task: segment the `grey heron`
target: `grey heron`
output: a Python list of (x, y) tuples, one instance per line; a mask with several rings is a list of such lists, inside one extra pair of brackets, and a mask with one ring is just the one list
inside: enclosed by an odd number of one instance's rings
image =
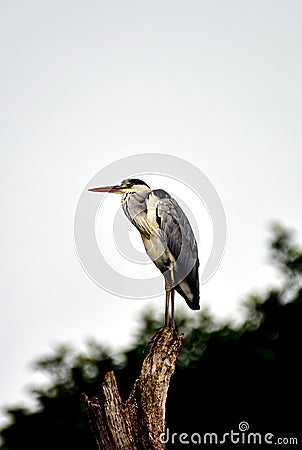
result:
[(122, 194), (122, 208), (127, 218), (139, 231), (147, 254), (164, 276), (166, 293), (165, 312), (165, 326), (169, 326), (169, 305), (171, 297), (171, 326), (175, 328), (174, 309), (174, 302), (175, 290), (181, 295), (192, 310), (199, 310), (199, 279), (198, 272), (199, 264), (197, 243), (191, 226), (187, 217), (175, 199), (162, 189), (152, 190), (145, 182), (138, 179), (126, 179), (119, 185), (91, 188), (90, 192), (105, 192)]

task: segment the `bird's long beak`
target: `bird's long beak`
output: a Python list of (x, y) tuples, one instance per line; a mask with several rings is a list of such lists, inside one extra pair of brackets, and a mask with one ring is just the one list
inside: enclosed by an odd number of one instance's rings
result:
[(122, 186), (118, 185), (114, 185), (116, 186), (109, 186), (93, 188), (88, 189), (89, 191), (94, 192), (102, 192), (119, 193), (124, 193)]

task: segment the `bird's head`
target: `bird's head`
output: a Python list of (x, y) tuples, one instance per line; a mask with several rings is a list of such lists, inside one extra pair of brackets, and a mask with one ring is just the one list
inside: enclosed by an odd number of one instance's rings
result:
[(93, 188), (89, 189), (89, 191), (94, 192), (108, 192), (112, 193), (125, 194), (131, 192), (138, 192), (146, 189), (150, 189), (148, 185), (143, 181), (138, 179), (126, 179), (121, 182), (120, 185), (107, 186), (103, 187)]

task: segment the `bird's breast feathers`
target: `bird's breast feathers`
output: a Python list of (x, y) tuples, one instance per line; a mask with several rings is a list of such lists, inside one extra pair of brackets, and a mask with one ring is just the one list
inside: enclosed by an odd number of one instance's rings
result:
[(160, 197), (156, 195), (155, 191), (151, 191), (151, 192), (131, 194), (126, 195), (122, 203), (124, 211), (127, 217), (140, 232), (147, 253), (151, 260), (161, 269), (167, 269), (173, 259), (173, 256), (167, 247), (158, 223), (157, 208)]
[(158, 199), (149, 191), (142, 191), (144, 192), (133, 193), (129, 193), (124, 196), (122, 200), (122, 206), (125, 213), (127, 217), (140, 232), (140, 233), (146, 237), (149, 237), (151, 233), (159, 229), (156, 219), (156, 206)]

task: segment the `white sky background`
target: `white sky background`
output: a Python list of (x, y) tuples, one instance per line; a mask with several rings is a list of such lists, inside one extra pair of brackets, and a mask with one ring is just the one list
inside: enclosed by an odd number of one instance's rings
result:
[(276, 219), (297, 230), (301, 229), (302, 97), (302, 2), (297, 0), (225, 1), (25, 1), (3, 0), (0, 4), (0, 81), (1, 221), (0, 225), (1, 271), (0, 353), (1, 363), (0, 407), (27, 399), (26, 386), (35, 379), (29, 364), (38, 357), (49, 353), (58, 342), (71, 342), (80, 345), (88, 336), (118, 346), (128, 342), (136, 326), (140, 311), (151, 304), (164, 311), (164, 298), (142, 301), (120, 299), (104, 292), (87, 277), (78, 261), (73, 240), (73, 220), (78, 199), (89, 179), (105, 166), (115, 160), (132, 154), (150, 152), (168, 153), (186, 159), (201, 169), (215, 187), (224, 205), (228, 227), (228, 240), (224, 259), (214, 277), (201, 288), (201, 302), (220, 318), (238, 318), (239, 306), (248, 293), (277, 281), (268, 263), (267, 243), (269, 220)]

